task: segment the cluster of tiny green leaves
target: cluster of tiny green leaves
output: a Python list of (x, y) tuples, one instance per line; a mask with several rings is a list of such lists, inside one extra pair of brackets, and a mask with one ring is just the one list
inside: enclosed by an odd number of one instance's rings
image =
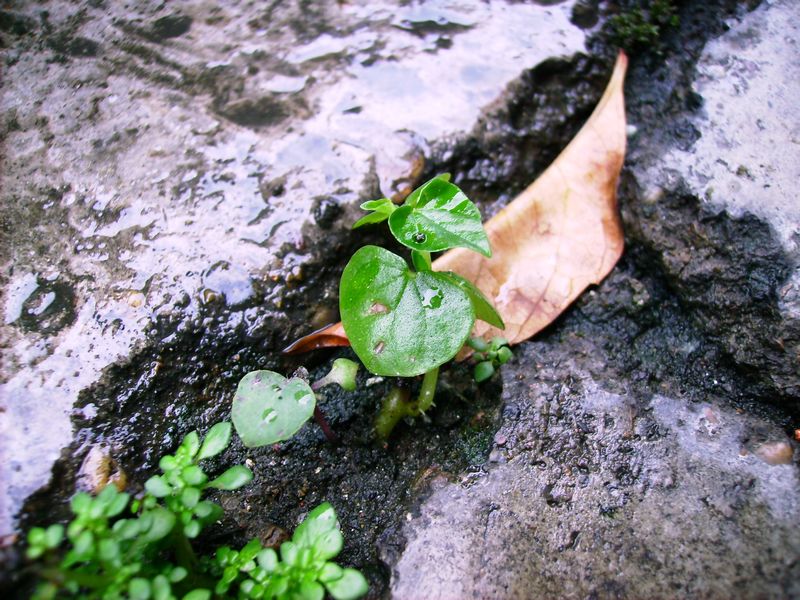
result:
[(324, 503), (312, 511), (295, 532), (291, 541), (284, 542), (280, 548), (280, 556), (272, 548), (263, 548), (259, 540), (254, 539), (238, 552), (224, 546), (216, 551), (216, 561), (222, 573), (214, 593), (225, 595), (233, 584), (237, 585), (240, 597), (249, 598), (301, 598), (305, 600), (322, 600), (326, 591), (337, 600), (349, 600), (361, 597), (367, 590), (367, 582), (361, 573), (354, 569), (341, 567), (331, 560), (342, 550), (343, 539), (335, 513), (331, 505)]
[(474, 368), (473, 375), (476, 382), (480, 383), (492, 377), (496, 370), (500, 366), (506, 363), (514, 356), (508, 345), (508, 341), (502, 337), (494, 337), (491, 342), (487, 342), (483, 339), (478, 337), (469, 339), (468, 345), (476, 351), (473, 358), (477, 363)]
[(340, 309), (343, 326), (353, 349), (369, 371), (377, 375), (409, 377), (425, 373), (452, 359), (465, 343), (477, 317), (502, 329), (502, 320), (491, 304), (474, 285), (453, 273), (432, 271), (430, 253), (463, 247), (490, 257), (491, 251), (478, 209), (457, 186), (450, 182), (447, 174), (432, 179), (411, 193), (402, 205), (397, 206), (386, 198), (365, 203), (361, 207), (372, 212), (356, 223), (355, 227), (387, 220), (391, 232), (398, 242), (411, 250), (412, 269), (402, 257), (382, 248), (367, 245), (357, 251), (344, 269), (340, 289)]
[(38, 561), (42, 582), (36, 589), (34, 599), (45, 600), (63, 596), (108, 600), (127, 598), (134, 600), (208, 600), (213, 596), (265, 599), (278, 598), (323, 598), (318, 592), (324, 586), (338, 600), (356, 598), (366, 593), (366, 580), (354, 569), (344, 569), (328, 561), (341, 551), (342, 537), (334, 511), (327, 503), (317, 508), (297, 530), (292, 541), (281, 546), (281, 557), (254, 540), (239, 552), (223, 547), (214, 558), (199, 560), (189, 541), (223, 514), (220, 506), (201, 497), (206, 489), (235, 490), (252, 481), (252, 473), (245, 466), (233, 466), (211, 481), (198, 463), (221, 453), (231, 441), (231, 423), (220, 423), (211, 428), (201, 445), (197, 431), (187, 435), (174, 455), (164, 456), (160, 462), (162, 473), (146, 481), (144, 497), (131, 502), (131, 496), (109, 485), (95, 497), (81, 491), (72, 498), (71, 507), (74, 517), (66, 527), (58, 524), (30, 530), (28, 538), (27, 558)]
[(658, 52), (658, 42), (660, 37), (666, 29), (678, 27), (679, 21), (674, 0), (655, 0), (651, 2), (639, 2), (642, 6), (634, 7), (624, 12), (612, 16), (607, 20), (612, 42), (629, 51), (641, 47), (654, 47)]

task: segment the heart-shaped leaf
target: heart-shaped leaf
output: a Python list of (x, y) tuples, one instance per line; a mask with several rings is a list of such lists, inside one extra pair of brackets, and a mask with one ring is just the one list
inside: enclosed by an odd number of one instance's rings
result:
[(459, 247), (468, 248), (488, 257), (492, 255), (488, 239), (484, 231), (479, 210), (459, 188), (442, 177), (436, 177), (425, 184), (409, 196), (404, 205), (394, 211), (389, 218), (389, 227), (395, 238), (402, 244), (414, 250), (426, 252), (434, 252)]
[(233, 401), (232, 418), (234, 426), (246, 447), (256, 447), (274, 443), (291, 438), (313, 414), (316, 402), (314, 393), (305, 381), (295, 378), (287, 379), (279, 374), (268, 370), (250, 372), (240, 381)]
[(429, 271), (416, 273), (411, 271), (403, 259), (387, 250), (374, 246), (365, 246), (356, 252), (343, 272), (340, 288), (340, 310), (344, 328), (354, 350), (369, 371), (379, 375), (392, 376), (412, 376), (424, 373), (451, 359), (463, 345), (474, 323), (474, 311), (468, 295), (446, 275)]

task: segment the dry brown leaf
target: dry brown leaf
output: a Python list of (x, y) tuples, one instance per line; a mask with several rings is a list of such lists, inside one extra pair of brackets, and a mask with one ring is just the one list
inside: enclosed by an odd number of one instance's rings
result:
[(473, 282), (494, 304), (507, 326), (502, 332), (483, 322), (476, 322), (475, 335), (502, 335), (513, 344), (527, 339), (548, 325), (590, 285), (599, 283), (613, 268), (623, 251), (623, 233), (617, 209), (616, 190), (626, 148), (626, 129), (623, 87), (628, 58), (620, 53), (606, 91), (589, 119), (576, 136), (541, 176), (485, 225), (493, 253), (490, 259), (461, 248), (449, 251), (433, 263), (434, 270), (455, 272)]
[[(481, 321), (476, 323), (474, 334), (481, 336), (501, 335), (514, 344), (529, 338), (549, 324), (590, 285), (597, 284), (612, 270), (623, 250), (623, 233), (617, 209), (616, 190), (625, 155), (626, 133), (623, 87), (628, 57), (620, 53), (607, 88), (593, 113), (576, 136), (541, 176), (485, 225), (493, 253), (490, 259), (463, 248), (449, 251), (433, 263), (434, 270), (455, 272), (473, 282), (494, 304), (506, 324), (505, 331), (498, 330)], [(347, 339), (339, 322), (302, 338), (285, 350), (291, 353), (298, 353), (321, 347), (347, 345)]]

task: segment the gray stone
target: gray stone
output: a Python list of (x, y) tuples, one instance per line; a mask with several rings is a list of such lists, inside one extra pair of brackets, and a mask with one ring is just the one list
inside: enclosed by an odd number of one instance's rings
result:
[(732, 409), (721, 397), (695, 403), (656, 394), (648, 402), (610, 390), (585, 367), (603, 350), (587, 341), (576, 356), (574, 343), (568, 351), (563, 343), (527, 346), (517, 365), (503, 370), (504, 400), (520, 408), (514, 416), (507, 415), (500, 433), (508, 441), (491, 452), (504, 454), (502, 464), (490, 464), (486, 474), (467, 476), (455, 484), (441, 480), (405, 527), (407, 547), (393, 569), (392, 598), (460, 598), (713, 597), (793, 597), (800, 593), (797, 566), (800, 544), (795, 527), (800, 518), (799, 475), (796, 464), (772, 466), (747, 448), (765, 441), (789, 444), (780, 428)]

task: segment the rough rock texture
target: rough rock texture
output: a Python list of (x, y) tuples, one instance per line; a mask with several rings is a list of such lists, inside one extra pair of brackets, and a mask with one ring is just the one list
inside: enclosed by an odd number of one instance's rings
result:
[[(522, 347), (519, 363), (503, 372), (503, 424), (495, 436), (485, 474), (465, 476), (460, 482), (434, 481), (431, 496), (407, 515), (405, 550), (386, 548), (386, 560), (393, 562), (392, 597), (466, 598), (591, 597), (797, 597), (800, 593), (800, 557), (797, 444), (790, 438), (798, 424), (798, 316), (795, 299), (799, 215), (793, 185), (798, 175), (800, 121), (791, 106), (797, 96), (800, 71), (794, 46), (799, 13), (792, 2), (767, 2), (748, 14), (741, 10), (726, 28), (716, 28), (702, 11), (684, 7), (681, 28), (667, 46), (678, 50), (660, 62), (650, 58), (634, 63), (627, 88), (630, 120), (635, 127), (620, 196), (629, 249), (615, 272), (545, 334)], [(720, 35), (703, 48), (702, 37)], [(723, 12), (733, 7), (711, 6), (706, 10)]]
[(800, 542), (795, 527), (800, 518), (799, 477), (796, 465), (767, 463), (772, 445), (790, 446), (781, 428), (741, 414), (716, 397), (695, 403), (656, 394), (645, 401), (631, 393), (612, 393), (600, 374), (591, 374), (586, 366), (602, 351), (593, 340), (569, 344), (559, 342), (526, 346), (520, 365), (504, 372), (504, 426), (496, 433), (487, 474), (454, 484), (440, 482), (408, 526), (408, 544), (396, 566), (392, 590), (394, 598), (418, 598), (422, 589), (426, 598), (747, 597), (791, 597), (800, 594)]

